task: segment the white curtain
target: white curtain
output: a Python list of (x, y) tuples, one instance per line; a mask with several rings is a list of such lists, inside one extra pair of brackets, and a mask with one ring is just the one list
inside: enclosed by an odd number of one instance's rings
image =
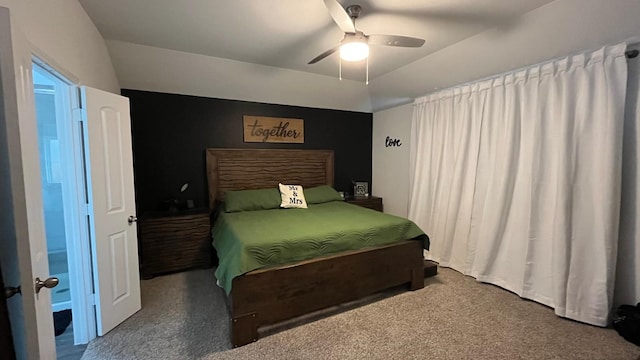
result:
[(437, 93), (416, 100), (412, 125), (409, 217), (425, 230), (432, 239), (428, 256), (439, 263), (552, 307), (558, 315), (601, 326), (607, 325), (612, 304), (616, 264), (621, 178), (622, 136), (627, 69), (624, 43), (590, 53), (565, 58), (492, 79)]

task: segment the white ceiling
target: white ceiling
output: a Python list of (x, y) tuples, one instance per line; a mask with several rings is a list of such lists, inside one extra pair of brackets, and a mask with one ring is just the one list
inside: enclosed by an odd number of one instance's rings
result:
[[(342, 33), (332, 20), (322, 0), (135, 0), (79, 0), (105, 39), (125, 42), (313, 73), (336, 77), (338, 69), (338, 55), (334, 54), (314, 65), (307, 64), (312, 58), (337, 44), (342, 38)], [(490, 28), (509, 28), (517, 25), (518, 17), (553, 0), (339, 0), (344, 5), (359, 4), (364, 11), (355, 26), (367, 34), (393, 34), (423, 38), (427, 41), (422, 48), (414, 49), (386, 47), (372, 47), (370, 58), (370, 79), (374, 79), (418, 60)], [(343, 64), (344, 77), (362, 80), (364, 63)]]

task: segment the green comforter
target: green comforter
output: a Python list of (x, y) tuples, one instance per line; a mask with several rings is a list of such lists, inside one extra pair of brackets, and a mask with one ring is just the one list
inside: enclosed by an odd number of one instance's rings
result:
[(399, 241), (421, 237), (425, 242), (423, 247), (428, 248), (428, 238), (420, 228), (407, 219), (386, 214), (339, 201), (311, 205), (306, 209), (278, 209), (224, 213), (220, 214), (214, 224), (213, 231), (213, 244), (220, 260), (216, 272), (219, 283), (227, 293), (231, 292), (233, 278), (255, 269), (294, 262), (346, 251), (388, 244)]

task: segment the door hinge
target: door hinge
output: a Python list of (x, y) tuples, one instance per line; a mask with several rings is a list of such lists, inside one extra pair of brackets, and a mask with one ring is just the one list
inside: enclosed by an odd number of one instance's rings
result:
[(85, 120), (82, 109), (78, 108), (72, 110), (72, 117), (74, 121), (79, 122), (84, 122)]
[(79, 87), (76, 88), (77, 100), (77, 106), (81, 109), (83, 108), (83, 104), (82, 101), (83, 100), (82, 93), (82, 89)]

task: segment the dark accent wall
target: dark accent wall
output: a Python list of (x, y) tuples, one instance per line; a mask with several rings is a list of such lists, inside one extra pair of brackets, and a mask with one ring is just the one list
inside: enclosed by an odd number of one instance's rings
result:
[[(222, 148), (279, 148), (302, 149), (330, 149), (335, 151), (335, 187), (341, 191), (352, 192), (351, 180), (372, 182), (372, 113), (366, 113), (270, 104), (122, 89), (122, 94), (130, 99), (135, 183), (138, 214), (160, 208), (163, 202), (171, 197), (181, 196), (181, 202), (193, 198), (196, 207), (205, 207), (208, 201), (205, 159), (205, 149), (209, 147)], [(305, 143), (298, 144), (243, 143), (242, 115), (297, 118), (304, 119)], [(186, 181), (190, 187), (180, 196), (180, 187)]]

